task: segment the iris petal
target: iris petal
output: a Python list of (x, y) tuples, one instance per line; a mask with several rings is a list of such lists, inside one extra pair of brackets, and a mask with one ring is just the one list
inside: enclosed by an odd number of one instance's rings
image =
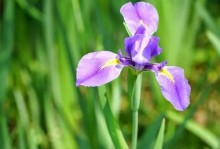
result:
[(120, 11), (122, 15), (124, 18), (126, 24), (131, 34), (134, 35), (139, 25), (138, 23), (140, 19), (138, 16), (135, 8), (131, 2), (125, 4), (121, 7)]
[(156, 74), (156, 78), (160, 86), (163, 96), (173, 105), (175, 109), (181, 111), (185, 110), (188, 106), (190, 102), (190, 99), (189, 99), (191, 88), (187, 80), (184, 76), (184, 70), (181, 68), (173, 66), (166, 66), (157, 73), (154, 74)]
[(157, 72), (160, 71), (167, 63), (167, 61), (164, 61), (160, 63), (151, 63), (145, 64), (143, 70), (145, 71), (149, 71), (149, 70), (155, 73), (159, 73)]
[(134, 35), (137, 30), (139, 26), (144, 26), (147, 35), (151, 35), (157, 30), (159, 17), (157, 11), (151, 4), (144, 2), (138, 2), (133, 5), (131, 2), (129, 2), (122, 6), (120, 10), (121, 13), (124, 18), (126, 24), (128, 28), (132, 35)]
[(149, 36), (137, 34), (131, 37), (126, 38), (124, 42), (125, 44), (125, 50), (128, 55), (132, 60), (133, 61), (138, 64), (144, 64), (149, 63), (152, 58), (160, 54), (162, 50), (158, 45), (159, 39), (158, 37)]
[(146, 32), (150, 35), (152, 35), (157, 30), (159, 17), (157, 11), (154, 6), (149, 3), (143, 2), (137, 2), (139, 3), (135, 3), (134, 6), (138, 14), (139, 18), (141, 18), (141, 20), (146, 29)]
[(99, 52), (95, 52), (89, 53), (82, 57), (80, 61), (79, 62), (77, 69), (77, 79), (76, 84), (77, 86), (81, 85), (86, 86), (100, 86), (109, 82), (113, 80), (119, 76), (123, 66), (121, 66), (116, 54), (109, 51), (103, 51)]
[(148, 44), (146, 48), (143, 52), (143, 56), (149, 58), (147, 59), (151, 59), (151, 58), (156, 56), (160, 54), (162, 50), (158, 45), (159, 41), (159, 37), (151, 37)]
[[(124, 42), (125, 48), (125, 50), (129, 57), (131, 58), (136, 55), (140, 48), (139, 49), (142, 39), (143, 39), (143, 35), (133, 35), (135, 36), (125, 38)], [(148, 43), (149, 42), (145, 43), (146, 44)], [(144, 45), (146, 46), (148, 45)]]

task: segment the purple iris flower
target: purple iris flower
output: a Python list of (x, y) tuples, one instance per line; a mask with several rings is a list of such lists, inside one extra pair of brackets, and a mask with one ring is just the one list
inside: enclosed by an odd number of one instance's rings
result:
[(89, 53), (82, 57), (78, 64), (77, 71), (77, 77), (76, 86), (82, 85), (83, 86), (100, 86), (109, 82), (117, 78), (120, 74), (123, 67), (130, 67), (134, 68), (137, 72), (146, 71), (151, 71), (155, 74), (157, 82), (159, 83), (163, 96), (173, 105), (176, 110), (182, 111), (188, 107), (189, 103), (189, 99), (191, 87), (189, 85), (187, 80), (184, 76), (184, 70), (178, 67), (172, 66), (164, 66), (168, 63), (166, 61), (159, 63), (152, 63), (150, 62), (152, 58), (160, 54), (162, 50), (158, 44), (160, 38), (151, 35), (157, 30), (158, 22), (158, 14), (155, 8), (151, 4), (143, 2), (140, 2), (133, 4), (129, 2), (121, 7), (121, 13), (123, 16), (127, 27), (133, 36), (125, 38), (124, 43), (126, 56), (122, 55), (121, 51), (117, 54), (109, 51), (105, 51), (95, 52)]

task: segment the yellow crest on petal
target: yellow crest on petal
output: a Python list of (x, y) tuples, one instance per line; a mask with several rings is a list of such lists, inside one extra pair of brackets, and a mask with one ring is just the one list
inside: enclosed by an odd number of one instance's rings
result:
[(159, 72), (160, 75), (164, 75), (165, 76), (169, 79), (174, 83), (175, 82), (173, 76), (168, 72), (170, 71), (168, 71), (164, 68), (162, 68)]
[(102, 69), (109, 66), (116, 65), (120, 64), (119, 60), (116, 58), (112, 59), (111, 59), (106, 62), (101, 68)]

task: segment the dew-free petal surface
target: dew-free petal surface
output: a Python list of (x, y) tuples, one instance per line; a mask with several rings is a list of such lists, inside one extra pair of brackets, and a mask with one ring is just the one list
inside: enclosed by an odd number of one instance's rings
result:
[(77, 77), (76, 86), (82, 85), (83, 86), (100, 86), (109, 82), (113, 80), (119, 76), (122, 69), (122, 66), (119, 66), (119, 62), (117, 58), (117, 54), (114, 53), (109, 51), (101, 51), (99, 52), (95, 52), (89, 53), (82, 57), (80, 61), (79, 62), (77, 69)]
[(155, 32), (156, 32), (158, 26), (158, 22), (159, 18), (158, 13), (154, 6), (149, 3), (143, 2), (138, 2), (134, 4), (134, 6), (140, 19), (142, 20), (144, 25), (146, 29), (146, 32), (150, 35), (151, 35)]
[(149, 41), (148, 45), (147, 46), (144, 50), (143, 52), (143, 56), (150, 60), (154, 57), (160, 54), (162, 50), (159, 46), (158, 43), (159, 45), (159, 38), (157, 37), (152, 36)]
[(130, 1), (129, 3), (124, 4), (121, 8), (120, 11), (128, 28), (132, 35), (134, 35), (136, 32), (139, 26), (144, 26), (145, 30), (146, 30), (146, 34), (151, 35), (157, 30), (159, 17), (157, 11), (154, 7), (154, 6), (148, 3), (144, 2), (138, 2), (133, 5)]
[(184, 76), (184, 70), (181, 68), (173, 66), (166, 66), (157, 73), (156, 74), (156, 78), (160, 86), (162, 93), (166, 100), (167, 100), (173, 105), (175, 109), (181, 111), (185, 110), (188, 106), (190, 102), (190, 94), (191, 88), (189, 84), (188, 85), (188, 81)]
[(126, 22), (127, 27), (132, 35), (134, 35), (139, 25), (140, 18), (139, 18), (135, 8), (131, 2), (129, 2), (125, 4), (121, 7), (120, 12), (124, 18), (125, 24)]
[(157, 37), (143, 35), (139, 35), (139, 34), (137, 35), (133, 35), (135, 36), (125, 38), (125, 42), (124, 40), (125, 46), (125, 50), (128, 55), (132, 60), (133, 61), (138, 64), (142, 65), (143, 64), (149, 63), (152, 58), (160, 54), (162, 50), (159, 46), (158, 44), (159, 40), (159, 38)]

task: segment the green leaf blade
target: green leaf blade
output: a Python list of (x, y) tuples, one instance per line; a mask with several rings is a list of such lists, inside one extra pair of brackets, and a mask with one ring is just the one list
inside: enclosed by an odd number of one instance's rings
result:
[(164, 137), (165, 127), (165, 119), (163, 119), (162, 122), (159, 132), (157, 139), (155, 143), (154, 149), (162, 149)]

